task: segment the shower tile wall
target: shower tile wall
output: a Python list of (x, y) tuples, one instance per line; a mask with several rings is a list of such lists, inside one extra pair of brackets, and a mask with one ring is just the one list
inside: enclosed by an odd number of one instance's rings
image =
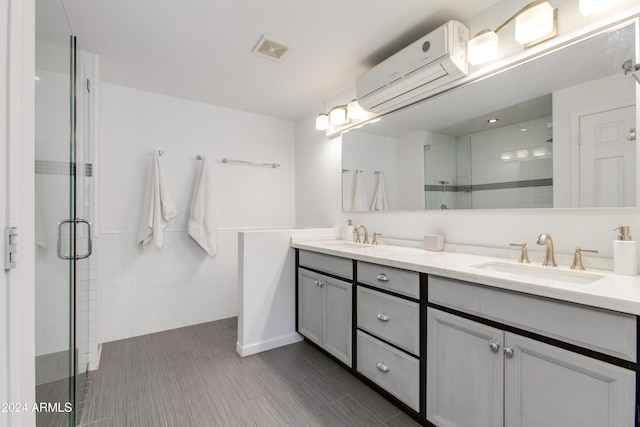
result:
[[(99, 166), (98, 241), (100, 246), (96, 255), (99, 264), (98, 287), (98, 309), (100, 316), (100, 343), (234, 316), (237, 312), (238, 229), (291, 227), (294, 223), (294, 127), (291, 121), (186, 100), (102, 82), (99, 87)], [(163, 248), (157, 249), (152, 242), (143, 248), (136, 243), (151, 156), (155, 150), (163, 150), (161, 166), (178, 213), (165, 230)], [(214, 196), (214, 218), (219, 228), (218, 252), (214, 258), (207, 255), (186, 232), (194, 182), (200, 163), (195, 156), (203, 154), (209, 163)], [(221, 163), (222, 157), (257, 162), (275, 162), (282, 166), (277, 168)]]
[(164, 232), (164, 249), (158, 249), (151, 244), (141, 250), (135, 243), (137, 233), (111, 233), (102, 235), (99, 254), (101, 275), (99, 293), (101, 305), (101, 335), (104, 343), (120, 339), (231, 317), (237, 315), (237, 230), (226, 230), (219, 233), (219, 251), (215, 259), (208, 256), (185, 231)]

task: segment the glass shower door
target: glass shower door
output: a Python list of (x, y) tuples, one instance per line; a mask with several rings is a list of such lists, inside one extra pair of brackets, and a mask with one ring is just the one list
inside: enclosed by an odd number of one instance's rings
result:
[[(81, 231), (88, 223), (77, 219), (76, 194), (78, 167), (76, 156), (76, 48), (62, 2), (58, 0), (52, 1), (36, 0), (35, 149), (35, 232), (36, 254), (35, 280), (36, 308), (36, 401), (43, 409), (36, 414), (37, 426), (76, 426), (77, 386), (76, 301), (77, 261), (90, 253), (90, 231)], [(77, 236), (82, 233), (89, 238), (79, 242)]]

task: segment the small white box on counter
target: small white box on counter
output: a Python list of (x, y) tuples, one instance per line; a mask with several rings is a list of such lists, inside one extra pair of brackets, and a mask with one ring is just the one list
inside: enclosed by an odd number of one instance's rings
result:
[(444, 235), (424, 235), (424, 249), (431, 251), (444, 251)]

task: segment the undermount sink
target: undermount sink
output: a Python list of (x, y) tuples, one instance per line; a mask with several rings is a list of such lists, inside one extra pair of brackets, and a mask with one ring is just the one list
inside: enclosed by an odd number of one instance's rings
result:
[(515, 264), (503, 262), (486, 262), (481, 264), (473, 265), (472, 267), (490, 271), (519, 275), (525, 277), (532, 277), (559, 281), (577, 284), (589, 284), (594, 282), (603, 278), (604, 276), (600, 275), (574, 271), (560, 270), (550, 267), (540, 267), (523, 264)]
[(343, 240), (338, 240), (340, 241), (333, 241), (325, 243), (326, 245), (334, 247), (341, 249), (359, 249), (370, 248), (375, 247), (371, 244), (355, 243), (355, 242)]

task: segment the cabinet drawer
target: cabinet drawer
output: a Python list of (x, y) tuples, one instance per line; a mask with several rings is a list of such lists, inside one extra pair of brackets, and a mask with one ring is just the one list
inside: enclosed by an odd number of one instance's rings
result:
[(358, 330), (357, 335), (357, 370), (416, 411), (419, 411), (419, 360), (380, 341)]
[(552, 299), (540, 297), (429, 275), (428, 294), (429, 302), (516, 327), (633, 362), (637, 360), (636, 347), (636, 316)]
[(351, 259), (343, 258), (330, 255), (300, 250), (299, 253), (299, 265), (345, 278), (351, 280), (353, 277), (353, 264)]
[(403, 295), (418, 299), (420, 295), (419, 273), (373, 264), (362, 262), (357, 262), (357, 278), (360, 283), (371, 285), (379, 288), (384, 289)]
[(414, 354), (419, 356), (419, 304), (414, 302), (358, 286), (357, 291), (357, 326), (362, 329)]

